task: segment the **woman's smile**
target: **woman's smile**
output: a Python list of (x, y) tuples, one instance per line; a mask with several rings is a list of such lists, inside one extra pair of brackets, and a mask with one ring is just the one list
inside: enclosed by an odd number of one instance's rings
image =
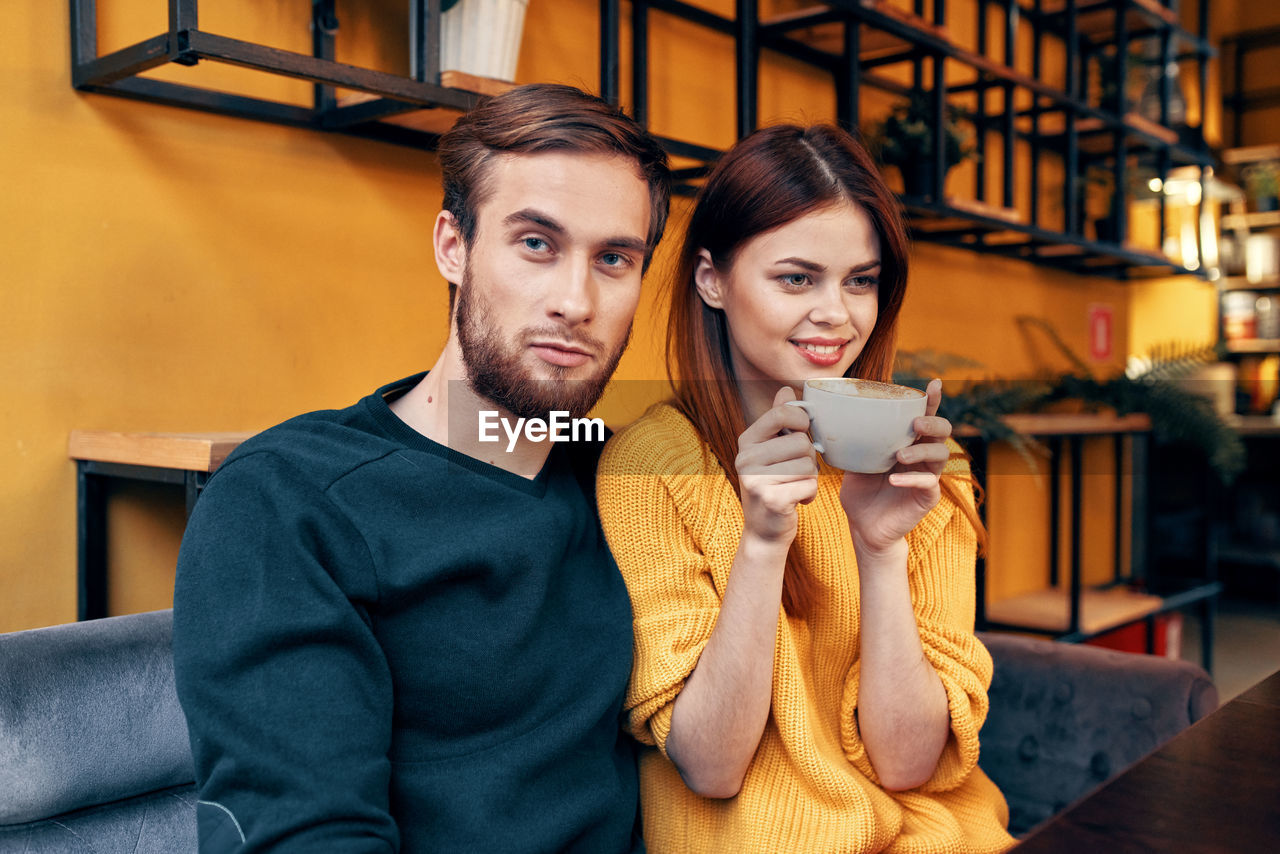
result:
[(850, 340), (846, 339), (808, 338), (810, 339), (791, 339), (790, 343), (794, 346), (801, 356), (813, 364), (822, 367), (827, 367), (838, 364), (843, 360), (845, 350)]

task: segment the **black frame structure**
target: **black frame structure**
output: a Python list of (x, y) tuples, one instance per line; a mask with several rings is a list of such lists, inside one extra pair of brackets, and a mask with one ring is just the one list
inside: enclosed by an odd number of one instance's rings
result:
[[(1122, 278), (1203, 272), (1178, 265), (1162, 255), (1126, 246), (1130, 160), (1147, 164), (1159, 176), (1179, 165), (1212, 166), (1214, 162), (1199, 128), (1182, 136), (1166, 127), (1173, 83), (1166, 73), (1162, 83), (1160, 124), (1133, 118), (1122, 85), (1111, 104), (1091, 104), (1087, 93), (1090, 62), (1123, 79), (1135, 40), (1157, 40), (1162, 68), (1184, 60), (1198, 63), (1201, 117), (1207, 102), (1207, 67), (1215, 52), (1208, 41), (1207, 0), (1199, 0), (1199, 34), (1183, 30), (1169, 0), (977, 0), (977, 51), (953, 43), (946, 37), (947, 0), (914, 0), (914, 14), (907, 14), (876, 0), (824, 0), (810, 13), (773, 21), (760, 21), (757, 0), (737, 0), (734, 19), (720, 16), (683, 0), (631, 0), (632, 107), (642, 123), (649, 116), (648, 21), (652, 12), (674, 15), (735, 39), (736, 122), (739, 139), (756, 128), (760, 50), (769, 49), (829, 72), (835, 80), (837, 120), (851, 129), (858, 126), (860, 91), (866, 86), (901, 95), (921, 93), (929, 97), (935, 117), (933, 186), (922, 195), (902, 197), (915, 238), (1021, 259), (1074, 272)], [(964, 92), (976, 92), (978, 108), (963, 114), (977, 128), (978, 202), (985, 202), (988, 137), (1001, 136), (1001, 207), (1011, 208), (1015, 197), (1015, 146), (1028, 143), (1031, 152), (1030, 189), (1033, 200), (1040, 195), (1042, 157), (1057, 156), (1063, 164), (1063, 226), (1058, 229), (1041, 224), (1034, 204), (1028, 221), (1010, 221), (994, 209), (953, 204), (944, 195), (944, 116), (958, 108), (949, 99)], [(1089, 166), (1103, 167), (1113, 175), (1112, 234), (1106, 241), (1085, 235), (1080, 185)], [(601, 92), (613, 101), (619, 98), (621, 0), (601, 0)], [(1040, 80), (1043, 44), (1052, 37), (1064, 44), (1066, 89), (1058, 89)], [(836, 54), (804, 42), (797, 32), (833, 23), (842, 27), (842, 50)], [(1015, 70), (1020, 21), (1031, 27), (1033, 75)], [(902, 44), (887, 55), (861, 53), (867, 32), (887, 33)], [(1003, 57), (988, 56), (991, 11), (1003, 20)], [(976, 79), (960, 84), (946, 84), (948, 62), (971, 70)], [(905, 64), (911, 68), (912, 86), (899, 84), (878, 69)], [(714, 160), (685, 143), (667, 140), (670, 151), (698, 159)], [(987, 114), (987, 95), (994, 90), (1004, 94), (999, 114)], [(1016, 93), (1029, 93), (1032, 106), (1014, 110)], [(686, 169), (680, 176), (692, 180), (705, 173), (706, 167)], [(1164, 194), (1160, 194), (1160, 243), (1164, 241)]]
[[(757, 0), (737, 0), (733, 19), (681, 0), (630, 0), (632, 111), (643, 124), (649, 115), (649, 17), (654, 12), (677, 16), (734, 38), (736, 127), (739, 138), (757, 127), (761, 50), (772, 50), (822, 69), (834, 77), (837, 119), (848, 127), (858, 126), (860, 94), (865, 86), (899, 94), (922, 93), (931, 100), (936, 138), (932, 186), (920, 195), (902, 197), (915, 238), (1089, 274), (1125, 278), (1199, 272), (1126, 244), (1130, 162), (1165, 176), (1175, 165), (1213, 166), (1201, 133), (1178, 134), (1167, 128), (1172, 82), (1164, 75), (1160, 123), (1134, 120), (1121, 85), (1112, 104), (1089, 103), (1089, 68), (1109, 66), (1114, 77), (1123, 78), (1133, 41), (1156, 40), (1161, 64), (1198, 62), (1201, 116), (1207, 100), (1208, 0), (1199, 0), (1199, 34), (1181, 28), (1171, 0), (977, 0), (977, 49), (949, 41), (947, 0), (913, 0), (913, 13), (905, 13), (880, 0), (827, 0), (810, 13), (774, 21), (760, 20)], [(72, 83), (77, 89), (306, 128), (337, 132), (429, 149), (437, 145), (438, 135), (384, 120), (423, 109), (467, 110), (481, 95), (440, 84), (440, 0), (406, 0), (411, 62), (404, 76), (335, 61), (336, 0), (312, 0), (313, 50), (309, 55), (256, 44), (200, 30), (197, 0), (167, 0), (169, 29), (137, 44), (100, 56), (97, 47), (97, 0), (70, 0)], [(208, 60), (312, 82), (315, 90), (309, 107), (147, 78), (145, 72), (166, 64), (194, 65)], [(1041, 163), (1046, 156), (1060, 159), (1064, 176), (1061, 227), (1041, 223), (1034, 204), (1026, 221), (1009, 219), (999, 209), (1013, 207), (1017, 177), (1014, 153), (1018, 145), (1029, 145), (1031, 198), (1041, 196)], [(958, 111), (977, 129), (978, 178), (975, 206), (944, 197), (944, 120), (949, 111)], [(600, 0), (600, 93), (614, 103), (620, 101), (622, 0)], [(1085, 234), (1081, 184), (1090, 167), (1111, 173), (1114, 185), (1108, 240)], [(677, 170), (680, 192), (692, 193), (720, 152), (687, 140), (661, 138), (671, 155), (694, 162)], [(1043, 45), (1054, 38), (1064, 46), (1066, 87), (1060, 90), (1041, 80)], [(807, 43), (798, 33), (824, 24), (841, 28), (841, 49), (835, 53)], [(986, 205), (987, 176), (998, 174), (987, 156), (991, 138), (1000, 137), (1000, 199)], [(1016, 71), (1018, 34), (1025, 23), (1033, 41), (1032, 75)], [(864, 52), (870, 34), (888, 35), (899, 46), (891, 51)], [(334, 95), (338, 87), (374, 96), (360, 103), (342, 105)], [(890, 66), (909, 67), (912, 84), (905, 87), (880, 71)], [(991, 57), (992, 18), (1001, 21), (1003, 56)], [(948, 85), (946, 70), (964, 68), (972, 79)], [(964, 112), (954, 101), (967, 93), (976, 94), (976, 107)], [(1161, 193), (1160, 242), (1164, 239), (1164, 197)], [(987, 104), (993, 91), (1002, 108), (996, 113)], [(1030, 97), (1030, 107), (1013, 108)]]
[(1280, 46), (1280, 26), (1222, 38), (1222, 67), (1224, 111), (1231, 114), (1232, 146), (1242, 146), (1244, 114), (1248, 111), (1280, 106), (1280, 85), (1246, 90), (1244, 83), (1246, 62), (1250, 53)]
[(108, 615), (108, 577), (107, 502), (111, 481), (128, 480), (181, 485), (184, 489), (186, 513), (189, 517), (209, 477), (209, 471), (190, 470), (89, 460), (76, 460), (77, 482), (77, 621), (103, 618)]
[[(334, 49), (337, 24), (334, 0), (312, 0), (313, 53), (309, 55), (251, 43), (198, 29), (198, 0), (167, 0), (169, 29), (132, 46), (104, 55), (97, 54), (97, 0), (70, 0), (72, 82), (76, 89), (286, 125), (345, 133), (418, 147), (435, 148), (437, 135), (378, 121), (405, 112), (439, 107), (465, 111), (475, 104), (480, 94), (440, 85), (440, 32), (441, 0), (407, 0), (411, 66), (406, 76), (336, 62)], [(139, 76), (152, 69), (170, 63), (191, 66), (203, 61), (224, 63), (315, 83), (313, 103), (310, 107), (232, 94)], [(338, 105), (334, 93), (336, 86), (376, 96), (371, 100), (348, 106)]]
[[(1216, 602), (1223, 586), (1217, 577), (1216, 558), (1206, 555), (1207, 577), (1193, 582), (1168, 581), (1148, 573), (1149, 505), (1147, 474), (1151, 436), (1143, 429), (1110, 433), (1116, 465), (1113, 505), (1117, 527), (1112, 560), (1112, 579), (1099, 588), (1137, 588), (1163, 599), (1159, 607), (1134, 621), (1145, 625), (1145, 652), (1155, 653), (1156, 618), (1164, 613), (1196, 608), (1200, 619), (1201, 662), (1207, 671), (1212, 672)], [(1063, 579), (1059, 545), (1068, 544), (1067, 586), (1069, 606), (1067, 626), (1059, 628), (992, 621), (987, 615), (986, 562), (982, 555), (977, 556), (975, 578), (976, 588), (975, 629), (980, 631), (991, 630), (1048, 634), (1058, 641), (1080, 643), (1129, 624), (1111, 625), (1093, 633), (1082, 628), (1083, 560), (1084, 545), (1083, 466), (1086, 439), (1105, 437), (1106, 433), (1090, 437), (1082, 434), (1060, 435), (1039, 436), (1048, 448), (1049, 542), (1049, 587), (1058, 587)], [(986, 490), (989, 455), (988, 443), (978, 437), (965, 438), (965, 447), (971, 453), (973, 474), (981, 488)], [(1132, 475), (1129, 502), (1129, 563), (1126, 571), (1120, 525), (1126, 514), (1123, 475)], [(1069, 500), (1067, 531), (1060, 522), (1064, 455), (1068, 461), (1066, 468)], [(986, 502), (979, 505), (979, 515), (986, 524)]]

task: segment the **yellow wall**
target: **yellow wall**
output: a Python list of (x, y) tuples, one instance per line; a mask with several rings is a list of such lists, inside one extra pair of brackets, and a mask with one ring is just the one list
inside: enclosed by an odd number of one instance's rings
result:
[[(445, 289), (432, 264), (427, 235), (440, 198), (438, 169), (430, 152), (74, 92), (69, 82), (67, 4), (15, 0), (0, 31), (0, 68), (9, 86), (0, 107), (0, 257), (4, 258), (0, 342), (5, 404), (0, 415), (0, 632), (66, 621), (75, 614), (75, 478), (64, 449), (70, 429), (175, 430), (260, 429), (302, 410), (348, 404), (383, 382), (429, 366), (445, 337)], [(1013, 320), (1022, 313), (1050, 318), (1078, 353), (1087, 353), (1087, 309), (1091, 303), (1109, 303), (1117, 315), (1116, 359), (1099, 369), (1112, 371), (1128, 348), (1130, 287), (923, 243), (916, 249), (901, 346), (958, 352), (984, 363), (992, 374), (1023, 376), (1044, 367), (1065, 368), (1043, 341), (1020, 335)], [(732, 48), (729, 40), (656, 14), (652, 78), (654, 126), (661, 132), (717, 146), (733, 139)], [(168, 606), (182, 518), (180, 494), (162, 487), (137, 487), (112, 502), (112, 612), (119, 613)], [(532, 0), (518, 78), (595, 85), (598, 65), (594, 0)], [(1044, 551), (1045, 486), (1010, 459), (1001, 465), (1034, 499), (992, 496), (993, 576), (1008, 590), (1036, 583), (1032, 557)], [(305, 50), (307, 5), (239, 3), (209, 4), (205, 28)], [(797, 64), (768, 58), (761, 117), (818, 120), (832, 115), (830, 83)], [(102, 0), (104, 47), (116, 47), (164, 28), (159, 0)], [(647, 299), (618, 378), (637, 384), (662, 377), (659, 310)], [(393, 70), (400, 39), (385, 39), (386, 50), (350, 49)], [(616, 405), (614, 421), (657, 390), (651, 382)], [(346, 31), (376, 32), (340, 3)], [(228, 86), (241, 76), (201, 68), (199, 72)], [(679, 202), (669, 234), (675, 239), (687, 203)], [(648, 286), (652, 295), (666, 264), (660, 259)], [(279, 88), (282, 97), (306, 97), (292, 84)], [(728, 14), (731, 1), (704, 4)]]

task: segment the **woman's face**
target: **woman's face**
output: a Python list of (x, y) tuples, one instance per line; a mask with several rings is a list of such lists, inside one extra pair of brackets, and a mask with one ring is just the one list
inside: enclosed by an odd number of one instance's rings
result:
[(726, 314), (731, 355), (749, 423), (769, 408), (778, 388), (785, 383), (799, 389), (805, 379), (844, 375), (861, 352), (877, 321), (881, 254), (878, 234), (862, 207), (842, 201), (814, 211), (744, 242), (728, 272), (716, 272), (705, 250), (695, 270), (695, 281), (703, 301)]

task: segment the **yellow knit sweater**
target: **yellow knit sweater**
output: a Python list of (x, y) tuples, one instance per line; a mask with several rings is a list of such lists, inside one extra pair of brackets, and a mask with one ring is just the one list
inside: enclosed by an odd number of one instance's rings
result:
[[(738, 796), (722, 800), (702, 798), (688, 790), (665, 753), (674, 702), (712, 633), (743, 528), (740, 499), (690, 423), (670, 405), (660, 403), (610, 441), (603, 455), (597, 483), (600, 518), (633, 600), (636, 659), (625, 705), (630, 732), (649, 748), (641, 757), (641, 802), (649, 854), (780, 854), (784, 852), (917, 852), (924, 854), (1003, 851), (1014, 842), (1006, 832), (1007, 808), (999, 791), (976, 765), (992, 670), (990, 655), (973, 635), (975, 538), (967, 519), (945, 497), (908, 536), (910, 590), (924, 651), (941, 678), (949, 699), (951, 735), (930, 781), (905, 793), (882, 790), (859, 736), (856, 717), (859, 678), (859, 592), (852, 543), (838, 498), (839, 473), (824, 466), (816, 500), (800, 507), (797, 542), (826, 595), (805, 619), (779, 617), (770, 716)], [(953, 460), (947, 471), (967, 474), (967, 463)]]

